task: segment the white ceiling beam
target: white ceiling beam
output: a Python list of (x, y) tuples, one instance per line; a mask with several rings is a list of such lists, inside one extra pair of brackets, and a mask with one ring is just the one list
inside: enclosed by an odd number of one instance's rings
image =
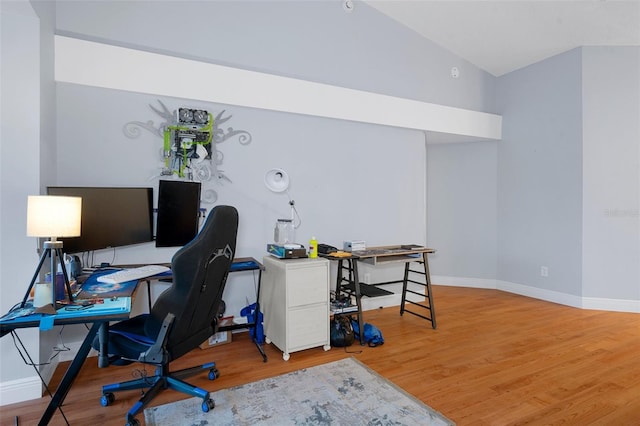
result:
[(296, 79), (234, 68), (171, 56), (61, 36), (55, 36), (55, 81), (90, 86), (248, 107), (407, 128), (475, 138), (501, 140), (502, 117), (498, 115), (451, 107)]

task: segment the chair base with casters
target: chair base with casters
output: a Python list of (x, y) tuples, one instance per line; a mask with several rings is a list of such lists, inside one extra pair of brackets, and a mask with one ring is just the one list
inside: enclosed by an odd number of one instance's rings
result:
[[(172, 389), (202, 399), (201, 409), (207, 413), (215, 407), (215, 403), (210, 397), (210, 392), (192, 385), (181, 379), (198, 374), (204, 370), (208, 370), (208, 380), (216, 380), (220, 375), (218, 370), (213, 362), (173, 372), (169, 371), (168, 358), (164, 346), (168, 332), (174, 319), (173, 314), (168, 314), (163, 323), (158, 339), (144, 352), (140, 354), (139, 360), (157, 365), (154, 377), (144, 377), (124, 382), (106, 385), (102, 387), (101, 405), (105, 407), (111, 405), (115, 400), (114, 392), (149, 388), (140, 399), (129, 411), (126, 415), (127, 426), (136, 426), (141, 423), (134, 417), (139, 413), (152, 401), (155, 396), (165, 389)], [(147, 343), (142, 337), (127, 332), (126, 339), (137, 339), (141, 345)], [(134, 360), (124, 360), (129, 362)]]
[(129, 390), (141, 389), (149, 387), (142, 397), (129, 411), (126, 415), (127, 426), (136, 426), (141, 423), (134, 417), (141, 412), (155, 396), (163, 390), (168, 388), (193, 396), (198, 397), (202, 399), (201, 407), (203, 412), (208, 412), (215, 408), (215, 402), (210, 397), (210, 392), (185, 382), (181, 379), (200, 373), (204, 370), (209, 370), (208, 375), (209, 380), (214, 380), (219, 377), (219, 373), (213, 362), (198, 366), (189, 368), (173, 372), (166, 371), (166, 367), (160, 366), (156, 371), (155, 377), (145, 377), (125, 382), (107, 385), (103, 386), (102, 390), (101, 405), (105, 407), (112, 404), (115, 400), (114, 392)]

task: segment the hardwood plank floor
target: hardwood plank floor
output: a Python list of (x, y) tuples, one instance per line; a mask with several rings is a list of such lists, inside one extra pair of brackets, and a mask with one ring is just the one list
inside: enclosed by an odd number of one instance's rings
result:
[[(212, 391), (347, 357), (354, 356), (380, 374), (461, 425), (640, 425), (640, 314), (577, 309), (494, 290), (434, 286), (434, 297), (439, 328), (433, 331), (428, 322), (412, 315), (400, 316), (398, 307), (365, 312), (365, 320), (380, 327), (386, 344), (374, 348), (355, 346), (324, 351), (318, 348), (292, 353), (289, 362), (283, 361), (281, 353), (270, 344), (265, 347), (270, 361), (264, 363), (245, 332), (234, 336), (233, 343), (206, 350), (198, 349), (174, 363), (176, 369), (214, 360), (223, 376), (210, 383), (203, 374), (192, 378), (190, 382)], [(70, 425), (123, 425), (126, 412), (139, 397), (139, 391), (119, 393), (113, 406), (101, 407), (99, 403), (101, 385), (129, 379), (141, 370), (140, 364), (98, 370), (95, 358), (89, 358), (67, 398), (63, 408)], [(48, 401), (47, 396), (38, 400), (9, 405), (1, 408), (1, 425), (13, 425), (17, 415), (21, 426), (36, 424)], [(164, 392), (154, 401), (153, 406), (185, 398), (183, 395), (170, 390)], [(58, 411), (51, 424), (62, 426), (65, 422)], [(64, 368), (59, 367), (53, 381), (59, 380)], [(210, 414), (215, 425), (215, 408)]]

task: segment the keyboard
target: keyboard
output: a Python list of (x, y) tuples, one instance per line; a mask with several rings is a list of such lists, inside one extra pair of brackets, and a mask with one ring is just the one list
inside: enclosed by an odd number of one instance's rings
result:
[(160, 265), (147, 265), (139, 267), (120, 270), (109, 274), (104, 274), (97, 278), (98, 282), (113, 284), (137, 280), (162, 274), (170, 271), (170, 268)]

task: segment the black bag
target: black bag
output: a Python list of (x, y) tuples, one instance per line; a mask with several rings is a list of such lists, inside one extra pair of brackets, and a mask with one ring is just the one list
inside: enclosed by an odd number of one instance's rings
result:
[(336, 347), (346, 347), (352, 345), (354, 341), (354, 333), (350, 319), (346, 316), (338, 315), (334, 315), (330, 322), (330, 345)]

